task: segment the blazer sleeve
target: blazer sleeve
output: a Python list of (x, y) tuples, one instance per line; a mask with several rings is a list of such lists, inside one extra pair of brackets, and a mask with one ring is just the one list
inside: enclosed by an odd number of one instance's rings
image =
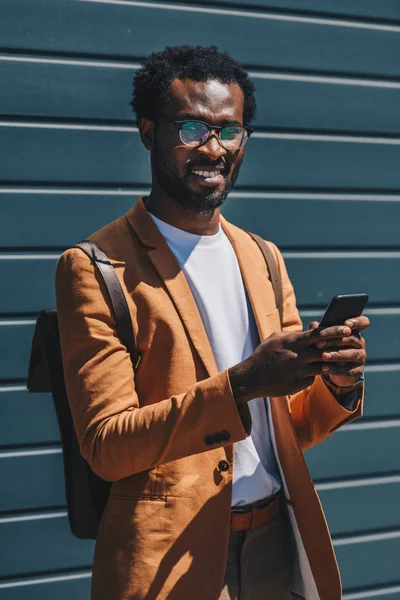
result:
[(135, 388), (135, 378), (129, 353), (116, 334), (115, 322), (103, 281), (89, 258), (78, 249), (69, 249), (59, 259), (56, 272), (56, 295), (60, 337), (66, 387), (74, 424), (82, 454), (96, 473), (106, 480), (115, 481), (173, 460), (223, 446), (241, 440), (249, 434), (251, 423), (248, 412), (239, 413), (230, 384), (227, 370), (192, 385), (186, 392), (149, 404), (141, 402)]
[[(302, 450), (306, 450), (326, 438), (335, 430), (345, 424), (361, 416), (364, 396), (364, 385), (357, 390), (358, 395), (353, 410), (347, 410), (341, 405), (325, 384), (321, 376), (317, 376), (311, 386), (288, 397), (289, 407), (297, 436)], [(289, 278), (283, 258), (277, 247), (271, 243), (276, 255), (281, 276), (283, 292), (283, 331), (302, 331), (302, 323), (296, 305), (296, 300), (294, 290)]]

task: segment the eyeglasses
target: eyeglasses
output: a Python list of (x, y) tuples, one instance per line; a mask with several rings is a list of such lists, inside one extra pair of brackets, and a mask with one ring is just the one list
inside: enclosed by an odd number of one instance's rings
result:
[(229, 151), (235, 151), (244, 146), (250, 136), (253, 132), (252, 128), (245, 126), (234, 124), (223, 126), (210, 125), (204, 122), (196, 120), (186, 120), (176, 121), (164, 115), (158, 115), (163, 119), (174, 124), (179, 127), (179, 135), (183, 144), (194, 147), (199, 146), (207, 142), (213, 131), (216, 133), (218, 141), (222, 147)]

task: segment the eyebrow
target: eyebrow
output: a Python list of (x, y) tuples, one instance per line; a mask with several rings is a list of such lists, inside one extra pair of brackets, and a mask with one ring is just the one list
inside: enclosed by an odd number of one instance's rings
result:
[[(213, 125), (206, 120), (206, 119), (200, 116), (193, 113), (184, 113), (182, 114), (177, 116), (176, 120), (182, 121), (185, 120), (191, 120), (202, 121), (211, 125)], [(242, 126), (242, 123), (237, 120), (233, 119), (226, 119), (221, 123), (228, 125), (238, 125)]]

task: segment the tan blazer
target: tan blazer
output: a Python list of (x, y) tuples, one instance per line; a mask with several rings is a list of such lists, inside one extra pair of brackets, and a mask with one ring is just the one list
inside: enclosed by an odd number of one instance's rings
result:
[[(140, 199), (127, 214), (90, 236), (110, 258), (126, 295), (142, 360), (134, 374), (129, 353), (117, 337), (109, 301), (91, 262), (79, 249), (70, 249), (61, 256), (57, 267), (56, 290), (62, 350), (68, 396), (82, 453), (97, 474), (113, 482), (110, 498), (103, 515), (96, 544), (92, 586), (92, 600), (149, 600), (169, 598), (175, 600), (217, 600), (222, 586), (228, 545), (232, 476), (232, 466), (226, 473), (218, 468), (221, 459), (233, 463), (233, 443), (248, 436), (252, 424), (247, 406), (238, 412), (226, 371), (218, 372), (202, 321), (186, 280), (176, 260)], [(298, 580), (293, 586), (308, 599), (337, 600), (341, 597), (340, 579), (325, 519), (301, 452), (324, 438), (335, 428), (361, 415), (362, 398), (352, 413), (341, 407), (318, 376), (311, 387), (288, 398), (270, 398), (272, 436), (278, 457), (298, 551)], [(279, 329), (279, 318), (263, 255), (248, 234), (221, 217), (221, 223), (235, 250), (262, 340)], [(283, 279), (285, 332), (302, 330), (294, 295), (280, 252), (274, 247)]]

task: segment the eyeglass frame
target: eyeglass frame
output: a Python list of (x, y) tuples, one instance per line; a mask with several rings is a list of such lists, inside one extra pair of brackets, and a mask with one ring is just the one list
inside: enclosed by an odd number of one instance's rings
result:
[[(210, 125), (203, 121), (196, 119), (175, 120), (163, 114), (159, 114), (158, 116), (173, 124), (177, 125), (179, 128), (179, 136), (183, 144), (188, 147), (197, 148), (207, 143), (211, 136), (211, 132), (214, 131), (217, 133), (217, 139), (220, 145), (226, 150), (232, 152), (231, 150), (226, 148), (223, 144), (220, 137), (220, 133), (222, 129), (233, 126), (240, 127), (247, 132), (247, 137), (244, 143), (235, 150), (233, 152), (236, 152), (245, 146), (247, 142), (254, 130), (248, 126), (236, 123), (232, 123), (222, 126)], [(181, 137), (181, 126), (187, 122), (192, 122), (199, 123), (205, 125), (208, 129), (208, 136), (204, 141), (199, 143), (195, 145), (185, 143)]]

